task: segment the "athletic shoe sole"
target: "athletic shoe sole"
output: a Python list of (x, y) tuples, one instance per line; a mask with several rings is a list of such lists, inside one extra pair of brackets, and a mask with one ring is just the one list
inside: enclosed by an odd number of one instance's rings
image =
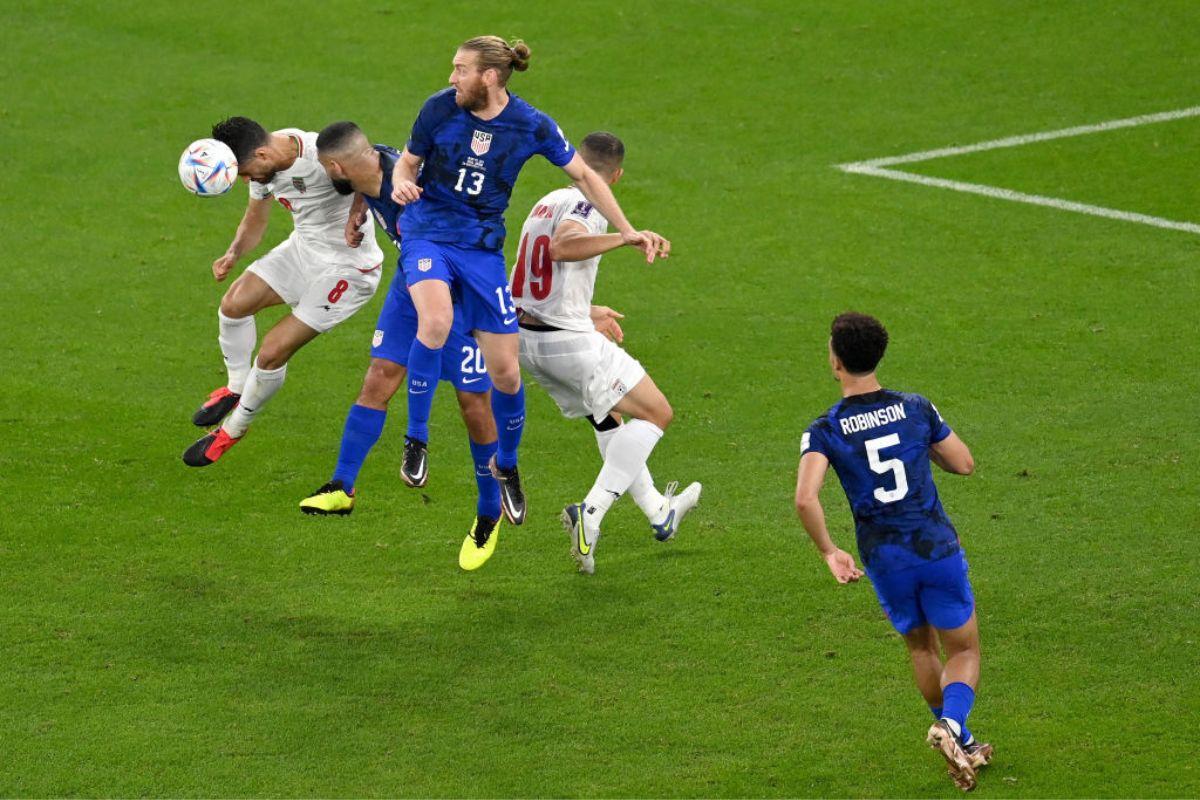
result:
[(972, 791), (976, 786), (976, 777), (971, 761), (954, 736), (944, 724), (939, 721), (931, 726), (927, 734), (927, 743), (931, 748), (940, 752), (946, 761), (948, 773), (958, 788), (964, 791)]

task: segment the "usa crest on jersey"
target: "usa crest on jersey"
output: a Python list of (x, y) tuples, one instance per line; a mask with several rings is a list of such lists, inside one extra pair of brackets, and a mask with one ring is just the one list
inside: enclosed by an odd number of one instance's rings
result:
[(481, 156), (485, 154), (490, 150), (493, 134), (483, 131), (475, 130), (473, 133), (473, 139), (471, 145), (472, 152), (477, 156)]

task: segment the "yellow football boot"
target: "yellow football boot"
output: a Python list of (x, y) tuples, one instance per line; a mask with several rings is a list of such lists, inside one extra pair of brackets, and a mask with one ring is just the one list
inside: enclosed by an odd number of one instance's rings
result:
[(352, 512), (355, 501), (353, 488), (348, 494), (340, 480), (334, 480), (324, 485), (311, 496), (306, 498), (299, 503), (300, 510), (305, 514), (328, 515), (348, 515)]
[(459, 563), (462, 570), (471, 571), (479, 568), (490, 558), (494, 551), (497, 543), (500, 521), (486, 516), (477, 516), (468, 535), (465, 539), (460, 550)]

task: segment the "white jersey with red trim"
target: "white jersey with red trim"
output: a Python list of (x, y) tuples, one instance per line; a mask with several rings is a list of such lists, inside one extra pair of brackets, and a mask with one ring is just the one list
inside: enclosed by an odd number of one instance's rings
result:
[(294, 225), (293, 238), (307, 256), (330, 264), (354, 266), (360, 268), (374, 267), (382, 262), (383, 255), (375, 239), (372, 220), (368, 217), (361, 228), (365, 235), (360, 247), (352, 248), (345, 243), (344, 232), (353, 196), (338, 194), (317, 157), (317, 133), (291, 128), (286, 128), (275, 132), (296, 142), (299, 154), (292, 166), (277, 173), (266, 183), (249, 182), (250, 198), (264, 199), (274, 196), (282, 206), (291, 213)]
[(562, 222), (571, 221), (582, 225), (588, 234), (605, 234), (609, 223), (600, 212), (591, 205), (576, 187), (568, 187), (551, 192), (538, 201), (524, 223), (518, 248), (518, 255), (510, 279), (510, 289), (515, 305), (549, 325), (570, 331), (590, 331), (595, 329), (589, 315), (600, 256), (577, 262), (552, 261), (550, 257), (550, 242)]

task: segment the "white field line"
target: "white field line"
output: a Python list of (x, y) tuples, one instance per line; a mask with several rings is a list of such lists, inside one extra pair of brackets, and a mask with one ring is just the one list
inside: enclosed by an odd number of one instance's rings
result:
[(1196, 234), (1200, 234), (1200, 224), (1176, 221), (1154, 216), (1080, 203), (1062, 199), (1025, 193), (994, 186), (938, 178), (886, 168), (900, 164), (909, 164), (941, 158), (1053, 140), (1200, 116), (1200, 105), (1188, 108), (1039, 133), (1014, 136), (961, 146), (924, 151), (903, 155), (834, 165), (844, 172), (901, 181), (1047, 207)]

